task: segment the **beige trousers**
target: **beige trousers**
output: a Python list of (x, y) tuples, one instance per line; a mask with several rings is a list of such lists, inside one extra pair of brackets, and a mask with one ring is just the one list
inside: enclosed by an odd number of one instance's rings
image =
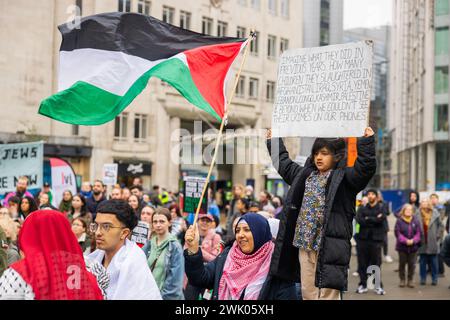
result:
[(317, 252), (313, 251), (308, 251), (299, 249), (299, 259), (301, 271), (300, 277), (301, 281), (302, 296), (303, 300), (339, 300), (341, 299), (339, 290), (324, 288), (320, 289), (315, 286), (315, 276), (317, 264)]

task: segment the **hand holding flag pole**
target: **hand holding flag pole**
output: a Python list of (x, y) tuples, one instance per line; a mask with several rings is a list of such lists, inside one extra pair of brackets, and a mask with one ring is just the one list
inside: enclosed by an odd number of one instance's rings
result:
[(233, 98), (239, 81), (240, 75), (248, 54), (249, 46), (250, 42), (253, 41), (256, 36), (255, 30), (251, 30), (250, 36), (246, 42), (242, 61), (237, 73), (234, 84), (233, 89), (227, 102), (225, 113), (222, 119), (216, 142), (214, 154), (211, 162), (209, 170), (202, 192), (196, 211), (193, 224), (193, 229), (196, 230), (198, 217), (205, 194), (208, 187), (212, 171), (214, 167), (220, 144), (224, 127), (227, 122), (227, 118), (231, 104)]

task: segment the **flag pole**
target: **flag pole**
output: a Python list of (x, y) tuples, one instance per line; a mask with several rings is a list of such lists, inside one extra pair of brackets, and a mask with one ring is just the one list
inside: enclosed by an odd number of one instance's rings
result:
[(196, 230), (198, 217), (205, 194), (208, 187), (212, 171), (214, 167), (220, 144), (224, 127), (227, 120), (228, 113), (231, 105), (231, 102), (234, 97), (237, 86), (239, 82), (240, 75), (248, 54), (249, 46), (250, 42), (254, 40), (255, 34), (254, 30), (252, 30), (244, 51), (243, 59), (236, 75), (234, 86), (229, 98), (227, 101), (226, 109), (223, 118), (222, 117), (220, 128), (216, 140), (215, 150), (203, 188), (202, 192), (196, 211), (193, 223), (193, 229)]

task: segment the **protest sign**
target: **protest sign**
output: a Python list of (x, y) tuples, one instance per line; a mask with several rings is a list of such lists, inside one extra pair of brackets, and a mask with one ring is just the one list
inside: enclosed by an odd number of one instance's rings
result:
[[(199, 202), (206, 179), (197, 177), (184, 177), (183, 208), (183, 212), (189, 214), (195, 213)], [(208, 208), (207, 203), (207, 197), (204, 197), (202, 203), (201, 208), (199, 214), (207, 213)]]
[(111, 186), (116, 184), (117, 183), (118, 169), (118, 164), (116, 163), (114, 164), (104, 164), (103, 169), (103, 176), (102, 180), (105, 185)]
[(0, 194), (11, 192), (16, 190), (16, 185), (20, 176), (28, 176), (28, 189), (33, 189), (42, 188), (43, 178), (43, 142), (33, 142), (31, 143), (7, 144), (0, 145)]
[(135, 242), (141, 248), (147, 243), (150, 230), (150, 227), (148, 223), (143, 221), (139, 221), (137, 226), (133, 229), (131, 239), (131, 241)]
[(364, 130), (368, 125), (369, 109), (371, 94), (372, 66), (373, 45), (371, 41), (311, 48), (286, 50), (280, 59), (276, 97), (273, 109), (272, 122), (272, 137), (278, 137), (299, 136), (304, 137), (340, 137), (363, 136)]
[(62, 159), (58, 158), (50, 158), (51, 172), (51, 187), (53, 191), (54, 197), (54, 203), (59, 204), (63, 199), (63, 195), (64, 191), (70, 191), (74, 196), (77, 192), (77, 186), (76, 177), (72, 167), (69, 163)]

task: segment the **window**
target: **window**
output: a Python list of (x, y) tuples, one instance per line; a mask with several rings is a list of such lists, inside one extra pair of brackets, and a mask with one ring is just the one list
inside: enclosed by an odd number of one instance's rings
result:
[(213, 20), (211, 18), (203, 17), (202, 20), (202, 33), (208, 35), (212, 35)]
[(180, 11), (180, 26), (181, 28), (189, 30), (191, 27), (191, 13), (184, 11)]
[(114, 133), (115, 140), (126, 140), (127, 134), (127, 127), (128, 115), (127, 113), (123, 113), (121, 114), (115, 118), (115, 135)]
[(449, 117), (448, 110), (448, 106), (447, 104), (443, 104), (441, 105), (435, 105), (434, 122), (434, 131), (437, 132), (448, 132), (449, 130), (449, 125), (448, 121)]
[(238, 26), (237, 29), (237, 37), (240, 38), (246, 38), (247, 36), (247, 32), (245, 27), (242, 27)]
[(251, 0), (251, 6), (253, 9), (260, 10), (260, 0)]
[(79, 125), (72, 125), (72, 135), (74, 136), (78, 136), (79, 134)]
[(79, 15), (82, 16), (83, 4), (83, 0), (76, 0), (76, 6), (77, 6), (79, 11)]
[(436, 28), (435, 39), (435, 54), (436, 56), (449, 54), (449, 30), (448, 26), (443, 28)]
[(118, 11), (121, 12), (131, 12), (131, 0), (118, 0)]
[(440, 190), (444, 191), (450, 189), (450, 166), (448, 165), (450, 162), (450, 144), (446, 143), (437, 143), (436, 146), (436, 190)]
[(249, 97), (252, 98), (257, 98), (258, 96), (258, 94), (259, 80), (255, 78), (250, 78), (249, 83)]
[(320, 3), (320, 44), (321, 46), (328, 45), (329, 45), (330, 39), (329, 40), (330, 34), (329, 28), (330, 18), (330, 1), (328, 0), (321, 0)]
[(247, 0), (237, 0), (238, 4), (242, 6), (247, 6)]
[(436, 16), (447, 15), (450, 13), (449, 6), (449, 0), (435, 0), (435, 10)]
[(269, 35), (268, 38), (268, 47), (267, 56), (270, 58), (274, 58), (276, 55), (276, 37), (271, 35)]
[(275, 98), (275, 89), (276, 85), (275, 82), (271, 81), (267, 81), (266, 90), (266, 100), (269, 102), (273, 102)]
[(147, 138), (147, 115), (139, 114), (135, 114), (134, 127), (134, 138), (136, 142), (145, 142)]
[(284, 38), (281, 38), (280, 41), (280, 54), (289, 49), (289, 40)]
[(228, 25), (227, 23), (222, 21), (218, 21), (217, 28), (217, 36), (220, 37), (226, 37), (227, 35), (227, 31)]
[(449, 83), (449, 68), (450, 67), (447, 66), (443, 67), (436, 67), (435, 70), (435, 74), (434, 93), (437, 94), (441, 94), (448, 93)]
[(174, 23), (174, 18), (175, 10), (172, 8), (164, 6), (163, 9), (163, 13), (162, 20), (167, 23), (172, 24)]
[(236, 88), (236, 96), (239, 97), (244, 97), (245, 95), (245, 78), (244, 76), (240, 76), (239, 79), (238, 84)]
[(270, 14), (275, 15), (277, 14), (277, 9), (276, 11), (277, 4), (277, 0), (269, 0), (268, 3), (268, 9)]
[(257, 31), (255, 31), (255, 38), (250, 43), (250, 53), (253, 55), (257, 56), (259, 52), (259, 37), (260, 33)]
[(289, 18), (289, 0), (281, 0), (281, 16), (285, 18)]
[(323, 46), (329, 45), (329, 30), (324, 28), (321, 28), (320, 33), (320, 45)]
[(146, 15), (150, 15), (150, 11), (151, 3), (150, 1), (143, 0), (139, 0), (138, 3), (138, 13), (144, 14)]

